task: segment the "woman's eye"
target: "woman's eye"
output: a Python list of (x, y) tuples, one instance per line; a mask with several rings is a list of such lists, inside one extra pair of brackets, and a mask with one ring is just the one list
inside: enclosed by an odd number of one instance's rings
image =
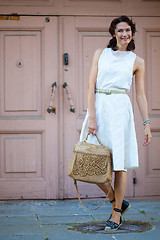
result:
[(131, 30), (129, 29), (125, 30), (128, 32)]
[(118, 32), (122, 32), (124, 30), (120, 29), (119, 28)]

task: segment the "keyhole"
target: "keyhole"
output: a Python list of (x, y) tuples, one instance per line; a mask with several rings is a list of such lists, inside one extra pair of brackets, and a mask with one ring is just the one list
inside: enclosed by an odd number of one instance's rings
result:
[(16, 63), (16, 66), (21, 68), (22, 66), (23, 68), (23, 64), (24, 65), (22, 60), (18, 60)]

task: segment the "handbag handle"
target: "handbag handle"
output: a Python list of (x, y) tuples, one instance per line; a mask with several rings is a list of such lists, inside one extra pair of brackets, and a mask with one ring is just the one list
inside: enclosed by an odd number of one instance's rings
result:
[(74, 183), (77, 193), (78, 198), (80, 202), (84, 209), (91, 210), (96, 210), (102, 206), (106, 201), (110, 193), (111, 189), (111, 183), (110, 185), (110, 189), (105, 199), (102, 204), (101, 204), (97, 207), (93, 209), (90, 209), (84, 206), (81, 200), (80, 195), (78, 189), (77, 182), (74, 178)]
[[(95, 135), (97, 139), (99, 144), (102, 145), (103, 145), (97, 135), (96, 133)], [(86, 142), (88, 138), (89, 134), (90, 133), (88, 133), (85, 140), (84, 141)]]

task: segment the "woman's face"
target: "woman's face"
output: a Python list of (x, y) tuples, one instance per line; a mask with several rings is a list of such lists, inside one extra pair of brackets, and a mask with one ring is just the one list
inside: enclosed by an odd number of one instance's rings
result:
[(132, 34), (131, 27), (125, 22), (120, 22), (122, 23), (118, 23), (116, 26), (115, 33), (114, 37), (115, 36), (117, 41), (117, 45), (118, 49), (120, 49), (124, 50), (128, 47), (127, 46), (131, 40), (132, 38)]

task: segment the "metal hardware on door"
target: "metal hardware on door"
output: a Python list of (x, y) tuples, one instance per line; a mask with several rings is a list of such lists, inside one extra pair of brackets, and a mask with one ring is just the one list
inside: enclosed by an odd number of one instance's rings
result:
[(137, 171), (133, 170), (132, 175), (133, 180), (133, 184), (137, 184), (136, 172)]
[(21, 68), (21, 67), (25, 66), (24, 65), (22, 60), (18, 60), (16, 63), (16, 66)]
[(68, 67), (65, 67), (64, 70), (67, 71), (68, 71)]
[(45, 22), (50, 22), (50, 17), (46, 17), (45, 20)]
[(68, 88), (68, 84), (65, 82), (63, 85), (64, 90), (65, 89), (67, 96), (70, 106), (70, 111), (74, 113), (75, 113), (75, 110), (72, 99), (71, 100), (71, 96)]
[(133, 178), (133, 184), (136, 184), (137, 183), (137, 179), (135, 178)]
[(64, 53), (64, 65), (68, 65), (68, 53)]
[(53, 107), (53, 103), (55, 94), (55, 90), (57, 86), (57, 84), (55, 81), (52, 85), (52, 89), (50, 98), (50, 102), (49, 106), (47, 110), (48, 113), (56, 113), (56, 109), (57, 108)]

